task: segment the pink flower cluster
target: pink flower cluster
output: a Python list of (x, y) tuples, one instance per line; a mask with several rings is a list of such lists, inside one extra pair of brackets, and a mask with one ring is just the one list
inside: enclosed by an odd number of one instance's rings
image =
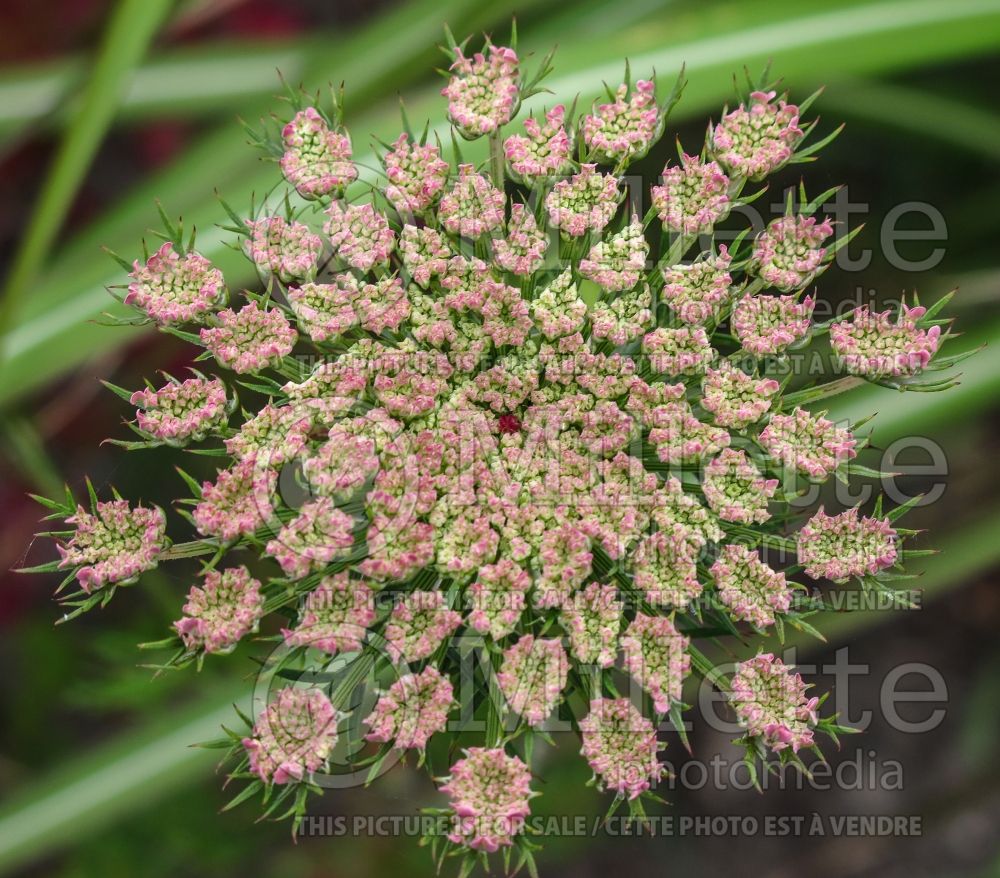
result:
[(326, 210), (328, 219), (323, 229), (329, 236), (335, 254), (360, 272), (368, 272), (387, 263), (395, 247), (396, 237), (386, 218), (369, 203), (344, 206), (334, 200)]
[(488, 56), (477, 52), (470, 58), (465, 57), (459, 47), (455, 48), (455, 59), (450, 68), (453, 74), (442, 93), (448, 100), (448, 115), (454, 126), (467, 138), (472, 139), (494, 132), (511, 120), (519, 104), (519, 83), (518, 60), (516, 53), (511, 48), (488, 45)]
[(774, 414), (759, 437), (759, 442), (772, 457), (790, 468), (797, 470), (818, 481), (827, 479), (840, 464), (856, 456), (856, 441), (848, 429), (840, 427), (820, 415), (813, 415), (798, 406), (791, 414)]
[(625, 631), (621, 641), (625, 658), (625, 670), (638, 681), (650, 696), (656, 713), (665, 713), (669, 711), (672, 703), (680, 703), (683, 682), (690, 670), (691, 657), (687, 652), (690, 640), (678, 631), (668, 616), (650, 616), (639, 612)]
[(588, 256), (580, 261), (580, 273), (611, 293), (630, 289), (638, 283), (640, 276), (646, 265), (649, 247), (645, 239), (642, 224), (637, 217), (633, 217), (632, 222), (621, 231), (594, 245)]
[(691, 544), (675, 533), (658, 531), (641, 539), (633, 554), (634, 578), (636, 587), (642, 590), (650, 603), (683, 609), (702, 592), (702, 585), (697, 578), (696, 554)]
[(768, 502), (774, 495), (778, 485), (778, 479), (765, 479), (756, 466), (741, 449), (726, 448), (705, 467), (703, 485), (704, 495), (711, 509), (724, 520), (744, 524), (761, 523), (769, 519)]
[(219, 313), (217, 325), (203, 328), (200, 333), (200, 340), (221, 365), (239, 373), (255, 372), (274, 365), (291, 352), (297, 340), (297, 333), (279, 309), (264, 310), (252, 301), (237, 312), (228, 310)]
[(429, 209), (439, 197), (444, 188), (450, 168), (447, 162), (442, 160), (437, 146), (422, 144), (408, 144), (408, 134), (399, 135), (392, 148), (383, 157), (388, 184), (384, 193), (395, 208), (402, 213), (419, 214)]
[(138, 307), (157, 323), (170, 324), (200, 321), (223, 304), (227, 294), (223, 275), (209, 260), (195, 251), (179, 254), (171, 242), (166, 242), (142, 265), (135, 261), (124, 303)]
[(718, 369), (708, 369), (702, 383), (702, 406), (712, 414), (716, 423), (727, 428), (743, 429), (761, 419), (770, 409), (773, 396), (778, 392), (780, 385), (776, 380), (756, 378), (747, 374), (727, 361), (722, 361)]
[(545, 722), (561, 699), (562, 692), (566, 685), (568, 673), (568, 658), (559, 639), (542, 639), (526, 634), (515, 644), (504, 651), (501, 669), (497, 674), (497, 681), (510, 709), (520, 715), (530, 726), (538, 726)]
[(452, 765), (450, 775), (438, 789), (448, 795), (454, 815), (452, 830), (447, 837), (454, 843), (464, 845), (475, 851), (491, 853), (512, 844), (515, 836), (523, 831), (525, 818), (530, 814), (529, 800), (533, 796), (530, 789), (531, 771), (520, 758), (506, 754), (502, 748), (476, 748), (464, 750), (465, 756)]
[(247, 255), (261, 271), (272, 272), (283, 282), (301, 279), (310, 279), (315, 275), (318, 259), (323, 247), (321, 238), (303, 223), (286, 221), (283, 217), (276, 215), (255, 220), (244, 220), (249, 232), (245, 245)]
[(249, 758), (250, 770), (266, 783), (279, 785), (303, 780), (307, 773), (313, 773), (325, 764), (337, 740), (337, 715), (328, 697), (318, 689), (307, 689), (288, 686), (280, 690), (276, 697), (258, 717), (251, 737), (244, 738), (242, 743)]
[(467, 597), (472, 607), (467, 619), (470, 626), (498, 641), (512, 632), (525, 607), (525, 596), (531, 585), (531, 579), (527, 572), (508, 558), (502, 558), (496, 563), (482, 567), (475, 582), (470, 585), (467, 591)]
[(539, 230), (533, 213), (521, 203), (512, 205), (510, 218), (507, 224), (507, 237), (494, 241), (494, 253), (497, 264), (507, 271), (520, 276), (529, 276), (541, 267), (548, 244), (546, 236)]
[(721, 555), (711, 568), (711, 572), (717, 586), (721, 602), (727, 606), (737, 620), (748, 621), (760, 629), (775, 624), (775, 613), (786, 613), (790, 608), (792, 595), (786, 583), (784, 574), (773, 570), (761, 560), (756, 552), (736, 544), (728, 544), (722, 547)]
[(474, 165), (462, 164), (458, 170), (458, 177), (450, 190), (442, 197), (438, 212), (439, 218), (446, 230), (454, 235), (475, 239), (500, 226), (504, 219), (505, 196), (486, 177), (475, 172)]
[(56, 545), (60, 555), (59, 568), (76, 568), (76, 578), (84, 592), (90, 593), (108, 584), (127, 583), (137, 578), (139, 574), (156, 567), (160, 553), (170, 545), (165, 533), (166, 523), (163, 511), (157, 507), (130, 506), (126, 500), (116, 500), (97, 503), (92, 513), (88, 512), (81, 506), (65, 521), (75, 527), (75, 532), (68, 541)]
[(912, 376), (925, 369), (937, 351), (940, 340), (940, 325), (933, 325), (926, 329), (920, 327), (919, 322), (926, 312), (922, 306), (908, 307), (903, 303), (893, 323), (890, 311), (874, 312), (864, 305), (856, 309), (850, 319), (833, 323), (830, 328), (830, 339), (834, 352), (850, 374), (874, 378)]
[(582, 745), (581, 751), (603, 788), (632, 800), (648, 790), (660, 780), (665, 769), (658, 759), (659, 746), (654, 726), (650, 719), (641, 714), (627, 698), (615, 699), (598, 698), (591, 701), (589, 713), (580, 722)]
[(799, 562), (804, 566), (806, 574), (814, 579), (826, 578), (839, 582), (853, 576), (873, 575), (896, 564), (898, 558), (897, 535), (889, 520), (860, 516), (858, 507), (853, 507), (838, 515), (828, 516), (821, 507), (797, 534), (797, 551)]
[(731, 437), (725, 429), (701, 422), (694, 415), (688, 403), (679, 400), (652, 409), (648, 441), (655, 446), (657, 456), (662, 462), (677, 464), (698, 461), (715, 454), (730, 445)]
[(153, 437), (172, 445), (180, 445), (201, 440), (225, 425), (229, 414), (225, 385), (221, 380), (196, 377), (181, 382), (173, 379), (157, 390), (147, 389), (133, 393), (130, 402), (137, 406), (136, 421), (139, 428)]
[(273, 468), (259, 465), (255, 459), (249, 458), (240, 461), (218, 474), (215, 482), (204, 482), (201, 489), (201, 498), (192, 512), (195, 525), (199, 532), (207, 536), (214, 536), (225, 542), (229, 542), (241, 536), (252, 534), (269, 520), (273, 513), (272, 503), (278, 476)]
[(202, 649), (207, 653), (222, 653), (230, 651), (247, 634), (255, 630), (263, 613), (264, 599), (260, 592), (261, 583), (250, 575), (246, 567), (241, 566), (220, 571), (212, 570), (205, 573), (204, 583), (201, 587), (193, 586), (183, 607), (184, 617), (174, 623), (174, 627), (188, 650)]
[(723, 117), (711, 133), (711, 142), (715, 158), (733, 175), (759, 180), (779, 169), (791, 159), (794, 149), (803, 136), (803, 131), (798, 127), (799, 109), (781, 98), (775, 103), (776, 93), (756, 91), (751, 94), (749, 108), (741, 105)]
[(681, 154), (681, 165), (664, 167), (661, 185), (652, 187), (651, 192), (652, 205), (665, 228), (670, 231), (687, 235), (710, 233), (716, 224), (728, 214), (730, 208), (729, 189), (729, 180), (715, 161), (702, 162), (698, 157)]
[(374, 594), (371, 588), (361, 580), (352, 578), (346, 570), (337, 574), (322, 578), (317, 586), (306, 595), (295, 629), (282, 629), (286, 645), (297, 647), (308, 647), (332, 654), (361, 651), (367, 629), (375, 620)]
[(285, 125), (282, 134), (286, 150), (280, 161), (281, 168), (286, 178), (304, 198), (313, 199), (340, 193), (357, 178), (357, 170), (352, 161), (351, 141), (347, 134), (332, 130), (315, 107), (307, 107), (300, 111)]
[(718, 354), (712, 346), (704, 329), (700, 327), (682, 327), (678, 328), (660, 327), (645, 335), (642, 342), (642, 351), (650, 356), (650, 367), (656, 372), (672, 376), (700, 374), (713, 362)]
[(545, 206), (552, 226), (559, 229), (565, 236), (580, 237), (588, 232), (600, 232), (611, 220), (617, 211), (620, 198), (617, 179), (612, 175), (598, 172), (595, 164), (582, 164), (579, 172), (567, 179), (558, 181), (545, 198)]
[(623, 614), (623, 604), (613, 586), (592, 582), (563, 602), (560, 612), (560, 622), (568, 634), (570, 653), (582, 664), (594, 664), (603, 668), (613, 666), (617, 654), (619, 633)]
[(433, 666), (427, 666), (422, 672), (403, 675), (381, 694), (375, 708), (366, 721), (370, 729), (366, 737), (370, 741), (390, 743), (397, 749), (425, 749), (430, 738), (446, 727), (448, 715), (454, 704), (452, 683)]
[(731, 323), (733, 331), (744, 350), (758, 357), (780, 354), (787, 348), (805, 338), (810, 330), (815, 298), (810, 296), (800, 300), (796, 295), (783, 296), (757, 295), (743, 297), (733, 308)]
[(722, 306), (730, 300), (732, 279), (729, 270), (731, 258), (724, 244), (717, 254), (711, 254), (690, 264), (679, 264), (663, 268), (664, 284), (661, 294), (672, 310), (683, 323), (695, 325), (706, 323), (720, 315)]
[(771, 654), (761, 654), (737, 665), (730, 684), (730, 698), (740, 722), (751, 737), (759, 737), (775, 752), (791, 747), (794, 753), (815, 743), (812, 727), (817, 721), (818, 697), (808, 698), (805, 693), (809, 687), (800, 676)]
[(337, 508), (329, 497), (319, 497), (303, 505), (295, 518), (281, 528), (276, 538), (267, 543), (266, 550), (278, 563), (285, 574), (293, 578), (301, 578), (316, 570), (320, 570), (336, 559), (346, 556), (354, 543), (353, 531), (354, 521), (349, 515)]
[(822, 264), (827, 250), (819, 245), (832, 234), (833, 228), (829, 219), (817, 224), (814, 216), (786, 215), (773, 221), (756, 238), (750, 268), (761, 280), (781, 291), (788, 292), (801, 289), (811, 282)]
[(572, 139), (565, 126), (565, 107), (558, 104), (545, 114), (545, 122), (540, 124), (532, 115), (523, 122), (526, 135), (513, 135), (507, 138), (504, 145), (505, 156), (515, 177), (527, 183), (565, 173), (571, 168)]
[(443, 593), (436, 591), (416, 591), (406, 595), (394, 607), (384, 631), (384, 636), (391, 655), (407, 662), (415, 662), (429, 657), (462, 623), (461, 615), (448, 607)]
[(638, 79), (633, 90), (626, 84), (619, 85), (613, 101), (597, 105), (592, 114), (584, 117), (581, 126), (583, 137), (591, 155), (611, 164), (620, 164), (642, 157), (662, 133), (663, 119), (656, 101), (654, 81)]

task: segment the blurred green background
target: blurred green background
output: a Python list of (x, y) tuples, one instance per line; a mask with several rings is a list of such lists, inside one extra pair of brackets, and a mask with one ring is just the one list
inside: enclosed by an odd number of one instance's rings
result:
[[(655, 176), (678, 134), (692, 152), (732, 91), (732, 74), (771, 60), (795, 99), (827, 86), (816, 108), (827, 131), (843, 120), (848, 128), (815, 166), (794, 166), (773, 183), (771, 199), (804, 172), (813, 192), (846, 182), (851, 200), (871, 205), (850, 220), (867, 224), (854, 246), (876, 253), (863, 273), (832, 269), (820, 281), (820, 296), (894, 298), (915, 288), (930, 302), (956, 285), (957, 349), (993, 342), (963, 366), (962, 385), (944, 394), (907, 394), (865, 388), (830, 407), (839, 418), (878, 413), (873, 441), (881, 449), (901, 437), (925, 437), (943, 448), (949, 474), (944, 496), (911, 516), (943, 552), (923, 565), (924, 609), (823, 619), (829, 644), (804, 644), (798, 659), (822, 665), (847, 645), (851, 662), (872, 666), (852, 684), (851, 709), (876, 708), (872, 726), (831, 758), (903, 765), (902, 790), (670, 791), (670, 815), (904, 814), (923, 817), (921, 838), (549, 838), (539, 861), (544, 875), (590, 876), (622, 871), (781, 876), (814, 872), (854, 876), (999, 875), (1000, 503), (996, 495), (1000, 399), (1000, 228), (996, 206), (1000, 192), (1000, 5), (994, 0), (894, 0), (813, 4), (780, 0), (584, 0), (571, 4), (542, 0), (375, 0), (50, 0), (5, 0), (0, 6), (0, 310), (1, 568), (48, 559), (50, 546), (28, 547), (40, 516), (25, 492), (80, 488), (84, 476), (166, 504), (174, 491), (170, 455), (128, 456), (100, 443), (127, 417), (125, 404), (99, 387), (98, 376), (130, 388), (161, 367), (178, 374), (191, 356), (176, 340), (95, 322), (113, 304), (104, 287), (124, 279), (102, 245), (132, 259), (146, 229), (157, 224), (154, 199), (200, 228), (199, 248), (224, 268), (232, 286), (250, 282), (247, 264), (215, 230), (224, 217), (213, 190), (237, 206), (268, 187), (273, 174), (245, 144), (237, 116), (251, 120), (278, 108), (276, 70), (311, 87), (344, 81), (357, 156), (367, 152), (367, 132), (390, 140), (399, 129), (397, 94), (404, 96), (413, 121), (443, 117), (436, 45), (446, 20), (457, 34), (486, 30), (505, 37), (512, 14), (518, 17), (521, 50), (539, 53), (558, 42), (553, 88), (562, 100), (594, 98), (603, 79), (616, 84), (626, 55), (640, 77), (655, 68), (666, 81), (686, 62), (690, 84), (661, 144), (642, 169)], [(188, 589), (183, 573), (165, 572), (122, 594), (111, 607), (56, 631), (50, 581), (5, 574), (0, 599), (0, 874), (71, 876), (367, 876), (432, 874), (429, 858), (412, 840), (362, 836), (290, 840), (287, 826), (257, 823), (253, 805), (219, 815), (226, 798), (210, 754), (186, 745), (215, 736), (236, 699), (246, 705), (253, 668), (249, 652), (153, 682), (133, 645), (162, 636)], [(914, 660), (938, 668), (948, 686), (947, 716), (934, 732), (906, 735), (887, 726), (878, 710), (880, 683), (889, 669)], [(398, 767), (370, 789), (330, 793), (315, 807), (324, 814), (411, 814), (435, 798), (427, 778)], [(899, 249), (913, 263), (944, 247), (933, 268), (901, 272), (886, 261), (879, 230), (894, 207), (916, 201), (932, 205), (946, 221), (944, 241), (915, 237)], [(569, 746), (547, 753), (540, 813), (596, 814), (604, 804), (581, 786), (589, 774)], [(696, 727), (691, 739), (698, 757), (733, 753), (727, 738)], [(918, 472), (900, 483), (913, 494), (940, 478)], [(910, 214), (898, 227), (926, 231), (928, 222)], [(677, 767), (686, 759), (672, 735), (667, 755)], [(911, 449), (911, 464), (928, 463), (927, 452)]]

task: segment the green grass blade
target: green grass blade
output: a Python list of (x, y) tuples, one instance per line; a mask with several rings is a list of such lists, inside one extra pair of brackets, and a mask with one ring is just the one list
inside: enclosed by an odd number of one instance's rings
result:
[(112, 16), (74, 117), (60, 145), (0, 297), (0, 334), (4, 329), (15, 301), (39, 271), (61, 227), (67, 212), (98, 148), (111, 124), (119, 102), (133, 70), (145, 53), (172, 5), (172, 0), (120, 0)]

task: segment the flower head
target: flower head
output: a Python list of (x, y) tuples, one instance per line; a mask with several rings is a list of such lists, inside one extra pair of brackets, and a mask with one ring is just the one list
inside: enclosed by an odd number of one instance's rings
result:
[(919, 321), (927, 311), (922, 306), (908, 307), (903, 303), (894, 323), (891, 319), (891, 311), (873, 312), (866, 306), (857, 307), (849, 320), (838, 321), (830, 326), (830, 339), (834, 352), (850, 374), (872, 378), (909, 376), (917, 374), (927, 366), (937, 351), (940, 340), (940, 326), (934, 325), (926, 329), (919, 327)]
[(318, 259), (323, 246), (321, 238), (302, 223), (286, 221), (281, 215), (245, 221), (249, 233), (245, 245), (246, 254), (260, 270), (272, 272), (283, 282), (301, 279), (310, 279), (315, 275)]
[(307, 594), (294, 629), (282, 629), (285, 644), (295, 647), (310, 647), (331, 654), (361, 651), (367, 628), (376, 618), (373, 592), (362, 580), (352, 578), (346, 570), (335, 575), (324, 577), (315, 588)]
[(702, 406), (712, 414), (716, 423), (724, 427), (742, 429), (760, 420), (770, 409), (773, 397), (779, 390), (780, 384), (773, 379), (754, 378), (723, 359), (718, 369), (707, 369), (702, 384)]
[(501, 668), (497, 675), (498, 684), (511, 710), (520, 715), (529, 725), (537, 726), (545, 722), (559, 701), (567, 681), (568, 669), (567, 655), (558, 639), (537, 639), (531, 635), (525, 635), (515, 644), (504, 651)]
[(209, 260), (195, 251), (189, 251), (183, 255), (176, 252), (171, 242), (166, 242), (142, 265), (135, 261), (128, 290), (123, 302), (136, 306), (145, 312), (159, 324), (173, 324), (189, 322), (200, 322), (224, 303), (227, 294), (223, 275)]
[(560, 622), (568, 633), (570, 653), (581, 663), (609, 667), (614, 663), (616, 657), (623, 610), (623, 604), (613, 586), (592, 582), (563, 602), (560, 611)]
[(589, 714), (580, 721), (582, 744), (581, 751), (603, 787), (631, 800), (648, 790), (660, 779), (665, 770), (658, 760), (659, 745), (653, 723), (639, 712), (627, 698), (617, 699), (598, 698), (591, 701)]
[(483, 175), (476, 173), (472, 165), (464, 164), (459, 166), (459, 175), (452, 187), (441, 200), (438, 215), (443, 225), (450, 233), (470, 238), (478, 238), (501, 225), (504, 218), (505, 196)]
[(796, 146), (804, 134), (798, 126), (799, 109), (781, 98), (775, 102), (776, 93), (756, 91), (751, 94), (749, 108), (741, 105), (723, 117), (712, 133), (712, 147), (716, 160), (733, 175), (759, 180), (774, 172), (790, 160)]
[(532, 583), (528, 573), (508, 558), (503, 558), (495, 564), (487, 565), (480, 569), (477, 580), (468, 587), (467, 595), (472, 607), (467, 621), (472, 627), (496, 640), (500, 640), (513, 630), (525, 607), (525, 595)]
[(580, 273), (611, 293), (630, 289), (636, 285), (646, 264), (649, 248), (644, 236), (642, 224), (637, 217), (633, 217), (632, 222), (621, 231), (594, 245), (587, 258), (580, 260)]
[(462, 621), (461, 615), (447, 606), (444, 594), (438, 591), (415, 591), (404, 596), (394, 607), (385, 629), (384, 634), (390, 653), (398, 661), (415, 662), (428, 657), (458, 628)]
[(664, 167), (662, 178), (662, 184), (651, 188), (652, 204), (665, 228), (672, 232), (693, 235), (710, 233), (716, 223), (729, 213), (730, 201), (728, 194), (729, 180), (715, 161), (702, 162), (698, 157), (681, 154), (681, 165)]
[(775, 623), (775, 613), (787, 612), (791, 604), (791, 593), (786, 584), (784, 574), (773, 570), (762, 561), (756, 552), (736, 544), (728, 544), (722, 548), (722, 554), (710, 569), (717, 586), (721, 602), (726, 605), (737, 620), (750, 622), (761, 629)]
[(420, 214), (432, 206), (443, 191), (449, 169), (449, 164), (440, 158), (440, 151), (436, 145), (408, 144), (408, 134), (399, 135), (392, 148), (383, 158), (388, 182), (385, 192), (387, 197), (398, 212)]
[(691, 543), (675, 533), (663, 531), (658, 531), (641, 539), (632, 556), (635, 586), (643, 591), (648, 601), (653, 604), (684, 608), (701, 593), (703, 587), (697, 578), (696, 553)]
[(253, 301), (236, 312), (228, 310), (219, 313), (217, 325), (203, 328), (200, 333), (201, 341), (221, 365), (239, 373), (256, 372), (275, 365), (292, 351), (298, 337), (296, 332), (280, 310), (275, 309), (263, 310)]
[(277, 479), (276, 472), (272, 467), (258, 466), (255, 459), (249, 457), (218, 473), (215, 483), (205, 481), (201, 488), (201, 499), (194, 509), (192, 517), (199, 532), (228, 542), (242, 535), (251, 534), (272, 516), (272, 499)]
[(542, 265), (548, 244), (546, 236), (539, 230), (533, 213), (521, 203), (512, 204), (510, 220), (507, 225), (507, 237), (494, 241), (494, 251), (496, 262), (505, 270), (517, 275), (524, 276), (531, 275)]
[(711, 509), (725, 521), (747, 524), (765, 522), (770, 516), (767, 507), (769, 499), (773, 497), (778, 485), (778, 479), (765, 479), (752, 461), (740, 450), (726, 448), (705, 467), (703, 486), (705, 497)]
[(335, 200), (327, 209), (326, 214), (328, 218), (323, 230), (330, 236), (330, 242), (335, 253), (352, 267), (362, 272), (368, 272), (387, 263), (395, 247), (396, 237), (386, 218), (369, 203), (343, 206)]
[(702, 324), (719, 315), (722, 307), (730, 299), (732, 279), (729, 270), (731, 258), (725, 246), (720, 246), (718, 253), (701, 258), (690, 264), (680, 264), (663, 268), (664, 284), (661, 295), (682, 323), (695, 325)]
[(559, 229), (565, 236), (580, 237), (589, 231), (598, 233), (608, 224), (617, 211), (620, 196), (617, 178), (597, 172), (595, 164), (582, 164), (579, 172), (568, 179), (557, 182), (545, 199), (545, 205), (552, 226)]
[(524, 122), (525, 135), (513, 135), (507, 138), (504, 144), (504, 152), (514, 175), (526, 183), (566, 173), (571, 167), (572, 138), (565, 128), (565, 107), (558, 104), (545, 114), (545, 122), (541, 123), (531, 115)]
[(640, 612), (625, 631), (622, 640), (626, 669), (651, 696), (655, 710), (660, 714), (670, 711), (671, 702), (680, 702), (683, 682), (690, 670), (691, 659), (687, 651), (690, 640), (678, 632), (670, 618), (665, 616), (650, 616)]
[(358, 172), (351, 159), (352, 155), (350, 138), (347, 134), (332, 130), (315, 107), (307, 107), (300, 111), (285, 125), (282, 134), (286, 150), (279, 163), (287, 180), (295, 186), (301, 196), (308, 199), (315, 199), (330, 195), (338, 195), (357, 178)]
[(817, 720), (818, 697), (808, 698), (805, 693), (809, 686), (779, 659), (770, 654), (760, 654), (754, 658), (737, 664), (731, 683), (730, 697), (739, 721), (747, 730), (748, 735), (760, 738), (776, 753), (790, 746), (794, 752), (813, 745), (813, 727)]
[(268, 542), (266, 548), (267, 553), (275, 558), (285, 573), (295, 578), (301, 578), (313, 571), (320, 570), (336, 559), (347, 555), (354, 541), (352, 532), (354, 525), (353, 519), (335, 506), (329, 497), (319, 497), (302, 506), (297, 516), (281, 528), (276, 538)]
[(821, 416), (814, 416), (798, 406), (791, 414), (775, 414), (760, 435), (759, 441), (772, 457), (816, 480), (826, 480), (840, 464), (856, 456), (856, 441), (848, 429), (838, 427), (831, 421)]
[(211, 570), (206, 573), (203, 586), (192, 586), (183, 609), (184, 617), (173, 624), (187, 649), (202, 649), (207, 653), (221, 653), (230, 651), (245, 635), (256, 629), (259, 620), (263, 614), (264, 600), (260, 592), (261, 583), (252, 577), (244, 565), (220, 571)]
[(289, 686), (279, 691), (276, 697), (260, 715), (255, 723), (251, 737), (244, 738), (242, 742), (250, 761), (250, 770), (266, 783), (281, 784), (302, 781), (307, 773), (312, 773), (324, 765), (337, 740), (337, 714), (327, 697), (320, 689), (306, 689)]
[(836, 516), (827, 515), (822, 507), (799, 532), (797, 538), (798, 561), (804, 566), (806, 574), (814, 579), (825, 578), (840, 581), (855, 576), (873, 575), (896, 564), (898, 553), (896, 541), (897, 535), (889, 520), (860, 516), (858, 507), (853, 507)]
[(455, 59), (451, 66), (452, 75), (447, 86), (441, 93), (448, 99), (448, 116), (455, 127), (465, 138), (474, 139), (497, 130), (512, 119), (519, 104), (519, 76), (517, 55), (512, 49), (487, 44), (487, 54), (477, 53), (467, 59), (459, 47), (455, 48)]
[(654, 81), (638, 79), (633, 89), (625, 84), (619, 86), (612, 101), (595, 106), (593, 113), (584, 117), (581, 125), (584, 140), (591, 154), (613, 164), (626, 162), (642, 157), (661, 134), (664, 120), (656, 101)]
[(816, 276), (827, 250), (819, 245), (833, 233), (833, 227), (828, 219), (818, 224), (814, 216), (786, 215), (771, 222), (766, 229), (757, 236), (749, 269), (766, 283), (784, 292), (802, 289)]
[(397, 749), (425, 749), (429, 738), (446, 727), (448, 715), (454, 703), (452, 683), (434, 667), (430, 665), (420, 672), (403, 675), (391, 685), (387, 691), (381, 694), (375, 708), (366, 720), (369, 729), (366, 740), (391, 743)]
[(743, 297), (733, 308), (731, 323), (734, 333), (745, 351), (759, 357), (783, 353), (788, 347), (806, 337), (810, 330), (815, 299), (809, 296), (799, 300), (797, 296), (748, 295)]
[(131, 506), (125, 499), (96, 503), (93, 512), (87, 512), (82, 506), (78, 506), (74, 515), (65, 520), (76, 529), (67, 542), (58, 546), (60, 557), (59, 568), (77, 568), (76, 577), (83, 591), (90, 593), (108, 584), (126, 583), (133, 580), (141, 573), (156, 567), (158, 556), (170, 544), (165, 534), (166, 522), (163, 511), (158, 507)]
[(141, 430), (170, 445), (183, 445), (192, 441), (199, 441), (226, 424), (229, 412), (225, 386), (220, 379), (196, 377), (181, 382), (173, 379), (157, 390), (148, 389), (137, 391), (131, 395), (131, 403), (137, 406), (136, 421)]
[(522, 833), (525, 819), (530, 813), (530, 770), (520, 758), (506, 754), (502, 748), (477, 748), (465, 750), (465, 756), (451, 767), (451, 773), (439, 789), (449, 796), (451, 807), (455, 815), (449, 840), (456, 844), (462, 844), (473, 850), (491, 853), (512, 844), (515, 836)]

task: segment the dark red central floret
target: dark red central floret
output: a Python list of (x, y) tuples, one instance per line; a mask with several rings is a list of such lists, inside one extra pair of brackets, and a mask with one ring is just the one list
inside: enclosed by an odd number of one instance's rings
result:
[(514, 434), (520, 432), (522, 425), (520, 420), (516, 415), (510, 414), (504, 414), (498, 420), (498, 426), (501, 433), (508, 434)]

